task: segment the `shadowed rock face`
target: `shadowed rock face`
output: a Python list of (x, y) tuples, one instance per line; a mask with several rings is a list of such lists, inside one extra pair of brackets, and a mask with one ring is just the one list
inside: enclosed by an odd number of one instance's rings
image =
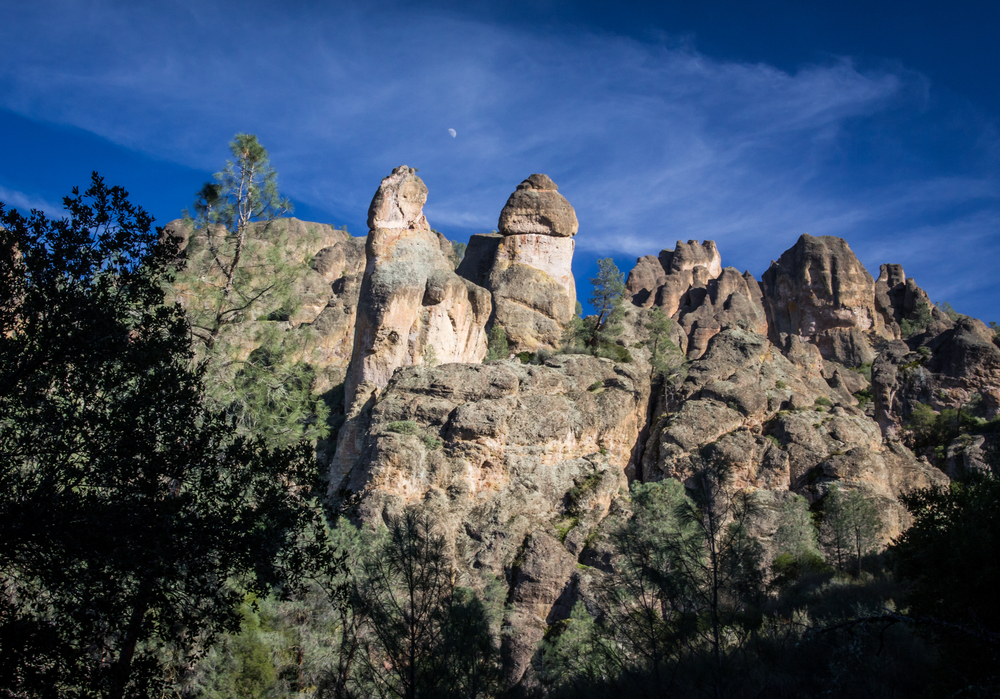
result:
[(876, 357), (864, 333), (871, 333), (878, 337), (892, 340), (893, 332), (886, 329), (883, 315), (877, 310), (875, 298), (875, 281), (859, 261), (843, 239), (828, 236), (816, 237), (805, 234), (763, 274), (762, 283), (771, 339), (780, 346), (787, 345), (789, 335), (797, 335), (818, 346), (823, 357), (852, 367), (871, 362)]
[(397, 367), (428, 362), (432, 356), (439, 362), (479, 362), (486, 354), (485, 324), (492, 310), (488, 292), (455, 274), (436, 233), (431, 230), (421, 210), (428, 196), (426, 186), (411, 168), (400, 166), (383, 180), (372, 201), (368, 218), (370, 230), (366, 243), (366, 265), (359, 296), (352, 357), (345, 383), (345, 407), (349, 411), (360, 393), (378, 392), (386, 385)]

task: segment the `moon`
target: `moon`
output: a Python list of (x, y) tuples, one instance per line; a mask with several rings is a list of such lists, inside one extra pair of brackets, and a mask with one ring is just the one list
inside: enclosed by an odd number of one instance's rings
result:
[(457, 134), (456, 130), (454, 128), (450, 128), (449, 127), (448, 132), (452, 138), (456, 138)]

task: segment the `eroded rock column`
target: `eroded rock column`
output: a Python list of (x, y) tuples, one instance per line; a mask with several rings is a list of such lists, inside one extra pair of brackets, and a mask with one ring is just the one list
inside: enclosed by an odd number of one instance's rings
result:
[(366, 265), (359, 298), (352, 359), (345, 383), (345, 402), (348, 412), (356, 401), (382, 389), (398, 367), (426, 363), (480, 362), (486, 354), (485, 326), (491, 311), (489, 292), (455, 274), (442, 249), (438, 234), (431, 230), (422, 211), (429, 190), (411, 167), (399, 166), (383, 180), (371, 203), (368, 218), (369, 233), (366, 244)]
[(485, 285), (493, 294), (493, 323), (504, 328), (512, 351), (534, 351), (541, 348), (554, 349), (560, 345), (564, 330), (574, 316), (576, 303), (575, 284), (571, 268), (578, 222), (572, 206), (557, 190), (557, 185), (545, 174), (533, 174), (521, 183), (511, 195), (501, 213), (498, 226), (501, 235), (478, 235), (471, 238), (466, 259), (458, 271), (470, 280)]

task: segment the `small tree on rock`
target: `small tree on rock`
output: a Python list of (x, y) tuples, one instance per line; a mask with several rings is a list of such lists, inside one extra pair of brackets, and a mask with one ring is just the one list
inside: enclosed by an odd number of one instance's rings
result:
[(651, 380), (658, 373), (665, 373), (683, 361), (683, 355), (675, 343), (669, 339), (669, 334), (674, 324), (672, 319), (668, 318), (660, 307), (655, 306), (649, 310), (649, 321), (645, 326), (650, 333), (650, 337), (648, 345), (650, 350)]
[(505, 329), (500, 324), (495, 324), (490, 331), (488, 339), (488, 348), (486, 358), (487, 361), (506, 359), (509, 355), (509, 349), (507, 335)]
[(278, 218), (291, 211), (291, 205), (278, 191), (277, 174), (270, 164), (267, 151), (253, 134), (237, 134), (229, 145), (233, 158), (201, 190), (185, 223), (192, 228), (185, 251), (186, 260), (173, 285), (174, 296), (185, 306), (195, 342), (195, 363), (204, 370), (209, 399), (218, 407), (227, 410), (240, 434), (265, 434), (275, 445), (284, 446), (303, 439), (313, 440), (327, 435), (328, 407), (312, 392), (313, 372), (302, 360), (302, 342), (292, 342), (285, 330), (298, 305), (293, 287), (296, 271), (292, 244)]

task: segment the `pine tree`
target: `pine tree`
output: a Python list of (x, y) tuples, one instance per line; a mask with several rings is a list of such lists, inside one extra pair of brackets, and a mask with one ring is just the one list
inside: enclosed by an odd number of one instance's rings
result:
[(860, 491), (855, 490), (845, 495), (838, 485), (834, 484), (823, 500), (823, 519), (822, 530), (826, 544), (833, 549), (837, 559), (837, 567), (842, 571), (846, 570), (846, 558), (854, 555), (856, 576), (860, 576), (863, 557), (872, 551), (879, 542), (884, 525), (874, 502)]
[(683, 356), (679, 348), (669, 338), (669, 333), (673, 326), (673, 321), (667, 317), (660, 307), (655, 306), (649, 310), (649, 321), (645, 326), (650, 334), (649, 344), (650, 350), (651, 380), (656, 373), (665, 373), (683, 361)]
[(278, 193), (277, 176), (265, 150), (253, 134), (237, 134), (229, 146), (234, 158), (200, 192), (186, 223), (193, 229), (186, 246), (184, 263), (173, 285), (173, 294), (186, 308), (195, 341), (195, 362), (205, 373), (205, 382), (211, 403), (228, 412), (240, 434), (264, 434), (275, 446), (286, 446), (302, 439), (313, 440), (327, 436), (329, 407), (312, 392), (313, 370), (302, 361), (303, 342), (308, 342), (308, 332), (297, 332), (294, 341), (284, 329), (296, 312), (294, 247), (278, 217), (291, 211), (291, 204)]
[(624, 313), (622, 307), (626, 291), (623, 273), (619, 271), (612, 258), (603, 258), (598, 260), (599, 274), (589, 280), (593, 288), (589, 300), (596, 313), (596, 323), (591, 344), (594, 345), (612, 342), (621, 332), (621, 319)]

